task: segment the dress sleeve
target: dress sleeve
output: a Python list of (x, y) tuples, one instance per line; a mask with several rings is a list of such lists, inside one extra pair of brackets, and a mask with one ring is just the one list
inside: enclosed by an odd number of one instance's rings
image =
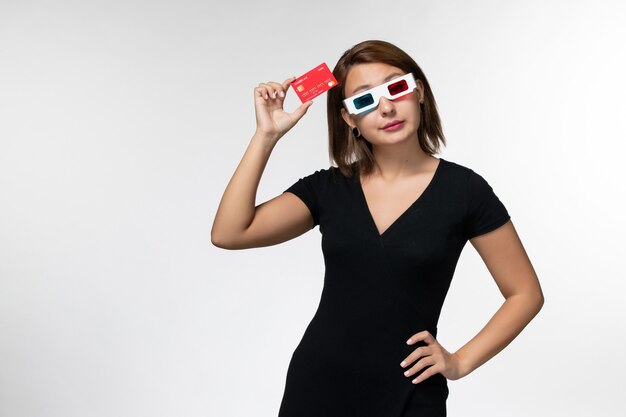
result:
[(319, 193), (320, 177), (321, 171), (319, 170), (298, 180), (284, 191), (282, 192), (291, 192), (300, 198), (308, 208), (311, 213), (314, 222), (314, 226), (319, 224)]
[(464, 226), (465, 236), (468, 240), (475, 237), (494, 230), (503, 225), (511, 218), (506, 208), (497, 196), (487, 181), (480, 175), (471, 169), (468, 180), (467, 209), (464, 221)]

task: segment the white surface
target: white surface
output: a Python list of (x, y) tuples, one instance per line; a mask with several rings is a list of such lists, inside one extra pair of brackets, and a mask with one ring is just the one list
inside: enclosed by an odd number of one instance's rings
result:
[[(342, 51), (365, 39), (386, 39), (409, 52), (427, 74), (438, 104), (449, 146), (438, 156), (473, 168), (487, 179), (507, 207), (543, 284), (546, 302), (538, 316), (509, 347), (469, 376), (450, 383), (449, 416), (618, 416), (623, 414), (624, 332), (624, 150), (626, 7), (620, 2), (527, 1), (523, 2), (473, 1), (321, 2), (316, 6), (285, 1), (215, 3), (203, 1), (156, 2), (131, 0), (121, 1), (0, 2), (0, 414), (4, 417), (139, 416), (277, 416), (289, 358), (318, 305), (324, 269), (318, 228), (281, 246), (242, 251), (225, 251), (210, 245), (210, 229), (219, 200), (254, 131), (253, 88), (259, 83), (299, 75), (325, 60), (332, 70)], [(469, 242), (461, 257), (439, 324), (439, 341), (452, 352), (466, 343), (488, 320), (503, 301), (484, 264)], [(259, 187), (257, 203), (273, 198), (302, 176), (328, 165), (325, 94), (275, 149)], [(285, 104), (292, 110), (299, 103), (292, 90)]]

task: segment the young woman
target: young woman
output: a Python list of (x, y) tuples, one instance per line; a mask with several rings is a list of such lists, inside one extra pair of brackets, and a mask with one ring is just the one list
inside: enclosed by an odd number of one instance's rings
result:
[[(292, 239), (319, 225), (326, 270), (320, 304), (291, 358), (278, 417), (373, 417), (446, 416), (447, 381), (464, 377), (494, 356), (514, 339), (542, 308), (543, 296), (539, 281), (506, 209), (486, 180), (470, 168), (433, 156), (445, 142), (432, 90), (420, 67), (402, 49), (383, 41), (364, 41), (345, 51), (332, 72), (340, 85), (328, 91), (329, 150), (336, 165), (301, 178), (280, 195), (255, 207), (256, 189), (273, 147), (304, 115), (312, 102), (304, 103), (291, 114), (282, 109), (291, 79), (260, 84), (254, 89), (257, 129), (222, 198), (211, 231), (212, 244), (230, 250), (274, 245)], [(436, 339), (438, 318), (461, 252), (468, 239), (480, 255), (506, 300), (482, 330), (456, 352), (450, 353)]]

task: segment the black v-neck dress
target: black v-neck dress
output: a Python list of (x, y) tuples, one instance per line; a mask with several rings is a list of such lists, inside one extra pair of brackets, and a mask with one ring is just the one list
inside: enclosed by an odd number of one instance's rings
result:
[(420, 372), (409, 377), (403, 375), (414, 363), (402, 369), (400, 362), (424, 342), (407, 345), (406, 340), (415, 333), (427, 330), (436, 338), (439, 315), (461, 252), (468, 239), (491, 231), (505, 224), (510, 218), (508, 211), (483, 177), (467, 167), (440, 158), (437, 169), (424, 191), (381, 235), (377, 229), (358, 178), (344, 176), (335, 166), (319, 170), (298, 180), (285, 191), (295, 194), (307, 205), (322, 236), (321, 243), (325, 265), (324, 285), (318, 307), (293, 354), (288, 369), (278, 417), (446, 417), (447, 379), (439, 372), (416, 385), (411, 382)]

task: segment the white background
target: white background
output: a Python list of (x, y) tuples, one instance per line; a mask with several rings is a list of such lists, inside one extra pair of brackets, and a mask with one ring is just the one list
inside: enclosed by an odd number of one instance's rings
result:
[[(230, 1), (11, 1), (0, 1), (0, 416), (36, 416), (277, 416), (289, 360), (319, 302), (324, 269), (318, 228), (278, 246), (230, 252), (210, 245), (210, 230), (220, 198), (255, 129), (253, 89), (258, 83), (300, 75), (324, 60), (332, 69), (342, 52), (364, 39), (385, 39), (406, 50), (424, 70), (436, 97), (448, 145), (439, 156), (469, 167), (484, 176), (507, 207), (541, 281), (546, 301), (540, 314), (505, 350), (462, 380), (450, 381), (449, 416), (619, 416), (623, 411), (624, 342), (624, 178), (626, 66), (626, 8), (620, 1), (348, 1), (344, 2)], [(469, 242), (462, 253), (439, 324), (439, 342), (452, 352), (479, 332), (503, 301), (484, 264)], [(277, 195), (301, 177), (329, 166), (324, 95), (274, 149), (258, 190), (257, 205)], [(285, 107), (292, 111), (299, 103), (291, 89)]]

